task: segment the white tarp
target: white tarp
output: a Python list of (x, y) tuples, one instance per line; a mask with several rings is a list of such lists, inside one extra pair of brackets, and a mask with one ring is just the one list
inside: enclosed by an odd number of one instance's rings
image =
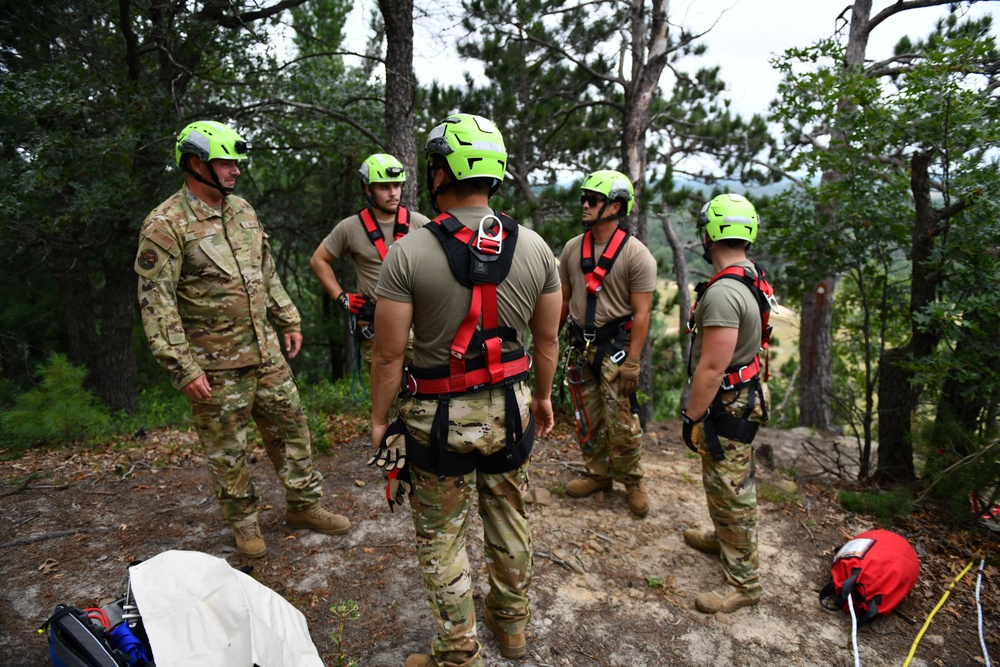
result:
[(129, 569), (131, 588), (158, 667), (251, 667), (255, 664), (261, 667), (324, 667), (310, 636), (305, 617), (279, 594), (229, 565), (225, 560), (200, 552), (173, 550), (164, 552)]

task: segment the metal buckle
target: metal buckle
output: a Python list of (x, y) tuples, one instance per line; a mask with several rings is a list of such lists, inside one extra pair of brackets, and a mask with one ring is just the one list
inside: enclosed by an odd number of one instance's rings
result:
[(363, 337), (367, 340), (371, 340), (374, 336), (374, 331), (371, 324), (361, 327), (361, 333)]
[(747, 381), (742, 377), (742, 373), (752, 364), (748, 364), (731, 373), (727, 373), (723, 378), (721, 387), (723, 391), (728, 391), (734, 389), (737, 385), (737, 383), (729, 383), (728, 380), (729, 376), (736, 375), (739, 379), (739, 385)]
[(627, 352), (624, 348), (608, 356), (613, 363), (618, 364), (627, 356)]
[(588, 333), (587, 331), (583, 331), (583, 338), (588, 344), (596, 341), (597, 334), (596, 331)]
[[(487, 253), (490, 255), (499, 255), (502, 253), (503, 231), (503, 227), (500, 219), (496, 216), (491, 214), (483, 217), (480, 221), (478, 233), (474, 243), (476, 249), (483, 253)], [(495, 235), (488, 234), (488, 231), (484, 231), (484, 223), (488, 220), (495, 220), (497, 231)], [(482, 243), (484, 239), (490, 242), (490, 246), (488, 250), (483, 250)], [(496, 246), (495, 252), (492, 248), (494, 242)]]

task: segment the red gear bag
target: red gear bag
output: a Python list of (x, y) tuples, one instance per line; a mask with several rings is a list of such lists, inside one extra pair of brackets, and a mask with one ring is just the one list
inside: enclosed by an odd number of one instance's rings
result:
[(860, 534), (842, 546), (834, 557), (831, 567), (831, 579), (818, 595), (822, 606), (831, 611), (849, 611), (847, 605), (850, 600), (858, 617), (858, 623), (866, 623), (878, 616), (886, 615), (898, 606), (916, 583), (919, 572), (919, 561), (916, 553), (906, 539), (890, 531), (875, 529)]

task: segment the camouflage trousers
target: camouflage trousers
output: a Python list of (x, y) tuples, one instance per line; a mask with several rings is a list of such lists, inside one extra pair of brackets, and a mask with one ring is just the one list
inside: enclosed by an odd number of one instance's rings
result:
[[(522, 633), (530, 618), (529, 592), (533, 565), (533, 548), (524, 498), (528, 490), (528, 462), (518, 469), (503, 473), (485, 473), (477, 470), (462, 476), (447, 476), (442, 482), (436, 474), (411, 465), (412, 490), (409, 495), (416, 536), (416, 550), (437, 632), (431, 647), (436, 664), (447, 667), (480, 667), (483, 663), (477, 632), (470, 566), (465, 542), (472, 503), (476, 496), (484, 533), (484, 551), (490, 587), (485, 603), (503, 632)], [(449, 412), (448, 449), (461, 453), (478, 452), (487, 456), (505, 448), (505, 389), (494, 389), (451, 400)], [(400, 414), (420, 447), (428, 443), (437, 402), (409, 398), (400, 405)], [(524, 382), (516, 387), (523, 427), (529, 424), (530, 391)]]
[[(720, 559), (727, 582), (746, 593), (760, 593), (758, 538), (758, 513), (755, 482), (755, 459), (752, 445), (719, 436), (725, 456), (724, 460), (715, 462), (703, 441), (696, 442), (702, 461), (702, 474), (709, 513), (721, 546)], [(742, 416), (747, 404), (747, 389), (723, 392), (721, 396), (727, 412), (735, 416)], [(750, 416), (751, 421), (758, 421), (764, 416), (759, 399)], [(762, 384), (765, 401), (769, 402), (767, 386)]]
[(227, 520), (233, 523), (256, 516), (259, 494), (248, 468), (247, 428), (251, 417), (260, 431), (266, 452), (279, 479), (285, 487), (287, 506), (294, 510), (302, 510), (318, 502), (323, 495), (321, 474), (313, 468), (310, 434), (305, 416), (301, 408), (297, 387), (289, 367), (281, 356), (260, 365), (243, 368), (205, 371), (213, 393), (207, 400), (191, 402), (195, 428), (206, 456), (212, 487)]
[[(592, 349), (586, 355), (582, 349), (573, 348), (569, 352), (567, 367), (567, 383), (575, 375), (581, 383), (577, 387), (569, 386), (570, 391), (579, 390), (582, 398), (582, 406), (576, 406), (579, 413), (577, 436), (586, 466), (592, 475), (600, 479), (609, 478), (628, 484), (641, 481), (643, 477), (641, 464), (642, 442), (642, 431), (638, 415), (633, 413), (629, 397), (618, 392), (617, 381), (610, 381), (618, 369), (618, 365), (605, 356), (600, 367), (600, 377), (595, 376), (590, 366), (595, 356)], [(589, 433), (589, 438), (580, 437), (583, 432)]]

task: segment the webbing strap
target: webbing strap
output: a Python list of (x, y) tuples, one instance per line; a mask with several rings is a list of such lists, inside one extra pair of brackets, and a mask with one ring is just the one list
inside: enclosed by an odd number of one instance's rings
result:
[(581, 249), (581, 268), (585, 275), (585, 282), (587, 294), (587, 301), (584, 328), (585, 336), (596, 332), (596, 317), (597, 295), (601, 288), (602, 282), (611, 269), (615, 261), (623, 249), (630, 234), (630, 229), (619, 225), (612, 235), (605, 250), (597, 261), (594, 260), (594, 249), (595, 243), (591, 228), (586, 231), (582, 240)]
[[(369, 239), (377, 250), (382, 261), (384, 261), (388, 251), (382, 231), (375, 218), (372, 209), (368, 207), (360, 211), (358, 215)], [(397, 208), (394, 229), (394, 240), (398, 240), (408, 233), (410, 216), (408, 210), (401, 206)]]

